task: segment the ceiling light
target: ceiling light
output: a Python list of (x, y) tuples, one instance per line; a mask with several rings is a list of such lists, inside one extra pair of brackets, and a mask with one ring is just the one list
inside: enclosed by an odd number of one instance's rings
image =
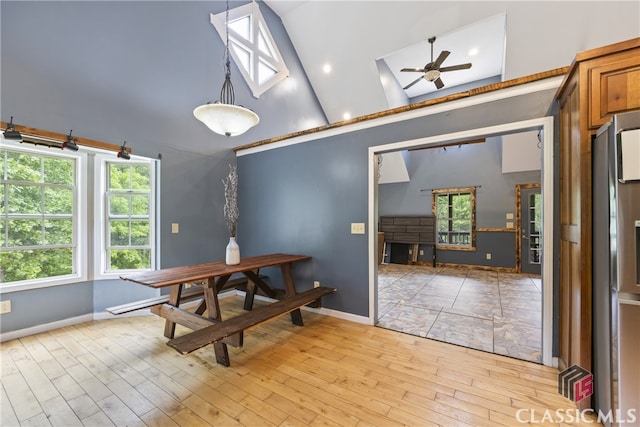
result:
[(22, 141), (22, 136), (20, 132), (16, 130), (15, 129), (13, 123), (13, 116), (11, 116), (10, 123), (8, 124), (6, 129), (3, 133), (5, 139), (9, 140), (18, 141)]
[(259, 123), (259, 118), (257, 114), (251, 110), (238, 105), (234, 105), (235, 99), (235, 95), (231, 79), (228, 22), (229, 24), (229, 1), (227, 0), (226, 7), (226, 17), (225, 21), (226, 43), (224, 56), (226, 69), (225, 80), (222, 86), (219, 101), (214, 103), (209, 102), (194, 109), (193, 113), (196, 118), (201, 121), (214, 132), (222, 135), (229, 136), (240, 135)]
[(69, 131), (71, 132), (67, 135), (66, 140), (62, 145), (62, 149), (68, 149), (74, 151), (78, 151), (79, 148), (77, 144), (75, 139), (72, 136), (72, 130)]
[(432, 82), (439, 78), (440, 76), (440, 71), (438, 70), (429, 70), (424, 74), (424, 78), (429, 81)]
[(323, 66), (323, 69), (324, 73), (328, 74), (332, 71), (332, 67), (331, 64), (327, 63), (326, 62)]
[(343, 119), (346, 120), (350, 120), (351, 118), (351, 114), (349, 112), (345, 112), (343, 115)]

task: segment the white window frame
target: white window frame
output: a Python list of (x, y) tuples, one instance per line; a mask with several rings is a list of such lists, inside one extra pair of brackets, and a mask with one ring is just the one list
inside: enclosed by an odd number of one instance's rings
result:
[(87, 204), (88, 196), (87, 173), (87, 155), (83, 152), (58, 151), (54, 148), (44, 148), (28, 144), (5, 140), (3, 136), (0, 136), (0, 147), (30, 154), (56, 156), (75, 160), (75, 189), (73, 197), (74, 208), (73, 225), (74, 265), (72, 266), (74, 273), (68, 275), (4, 283), (0, 284), (0, 294), (69, 284), (88, 281), (87, 230)]
[[(94, 207), (95, 229), (94, 252), (94, 267), (93, 278), (97, 280), (110, 279), (116, 279), (122, 275), (134, 272), (155, 270), (159, 265), (159, 240), (158, 235), (159, 211), (158, 196), (159, 192), (158, 179), (158, 160), (132, 155), (129, 160), (115, 158), (114, 153), (95, 155), (94, 174), (95, 188)], [(138, 164), (144, 163), (149, 165), (151, 190), (150, 197), (150, 241), (151, 253), (151, 267), (147, 269), (107, 270), (107, 244), (109, 240), (108, 204), (106, 200), (107, 182), (107, 163)]]
[[(257, 2), (253, 1), (245, 5), (229, 10), (229, 21), (232, 22), (249, 16), (251, 20), (251, 36), (247, 39), (229, 27), (229, 49), (233, 59), (252, 92), (253, 96), (257, 98), (278, 83), (289, 76), (289, 71), (268, 28)], [(223, 43), (226, 43), (226, 11), (218, 14), (210, 13), (210, 21), (222, 39)], [(261, 61), (274, 70), (275, 74), (261, 84), (259, 81), (259, 65)], [(250, 53), (249, 69), (244, 67), (236, 51), (236, 46)], [(258, 35), (262, 35), (271, 51), (271, 57), (259, 49)]]

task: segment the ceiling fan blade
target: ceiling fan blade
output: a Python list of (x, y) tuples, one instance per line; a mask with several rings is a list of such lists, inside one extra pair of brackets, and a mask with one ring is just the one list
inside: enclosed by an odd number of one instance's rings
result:
[(470, 63), (466, 63), (468, 64), (461, 64), (452, 66), (444, 67), (440, 68), (440, 72), (454, 71), (457, 70), (468, 69), (472, 67), (472, 64)]
[(420, 72), (424, 73), (428, 70), (417, 68), (404, 68), (399, 71), (404, 72)]
[(445, 86), (444, 85), (443, 81), (439, 78), (438, 77), (435, 81), (434, 79), (434, 83), (438, 90), (439, 89), (440, 89)]
[(420, 81), (421, 80), (423, 79), (423, 76), (420, 77), (412, 82), (408, 85), (403, 88), (405, 90), (409, 88)]
[(433, 62), (434, 68), (439, 68), (446, 59), (450, 54), (450, 52), (448, 51), (442, 51), (434, 63)]

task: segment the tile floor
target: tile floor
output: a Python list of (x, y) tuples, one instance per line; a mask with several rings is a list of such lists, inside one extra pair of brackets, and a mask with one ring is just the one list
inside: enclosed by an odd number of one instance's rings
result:
[(529, 361), (541, 363), (541, 352), (542, 286), (540, 276), (468, 269), (394, 264), (381, 264), (378, 273), (378, 326), (385, 328)]

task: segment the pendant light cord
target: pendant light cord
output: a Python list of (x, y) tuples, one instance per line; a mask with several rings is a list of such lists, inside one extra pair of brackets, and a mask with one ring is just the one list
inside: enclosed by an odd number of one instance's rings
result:
[(226, 4), (225, 27), (226, 36), (225, 55), (225, 65), (226, 69), (225, 74), (225, 80), (222, 87), (220, 95), (220, 102), (224, 104), (234, 104), (235, 100), (235, 95), (233, 87), (231, 81), (230, 58), (229, 37), (229, 0), (227, 0)]

